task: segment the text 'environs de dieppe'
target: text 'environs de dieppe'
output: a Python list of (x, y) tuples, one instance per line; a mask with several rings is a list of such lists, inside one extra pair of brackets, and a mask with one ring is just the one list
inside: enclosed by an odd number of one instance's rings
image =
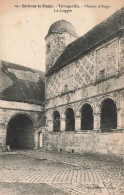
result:
[(20, 5), (15, 5), (14, 7), (18, 8), (22, 7), (20, 8), (38, 8), (49, 9), (53, 9), (54, 12), (63, 12), (68, 13), (73, 11), (73, 9), (86, 8), (84, 9), (89, 8), (87, 9), (92, 8), (101, 8), (108, 9), (112, 7), (109, 5), (97, 5), (91, 4), (93, 5), (89, 4), (82, 5), (74, 4), (70, 5), (72, 4), (65, 5), (61, 4), (54, 5), (50, 4), (22, 4)]

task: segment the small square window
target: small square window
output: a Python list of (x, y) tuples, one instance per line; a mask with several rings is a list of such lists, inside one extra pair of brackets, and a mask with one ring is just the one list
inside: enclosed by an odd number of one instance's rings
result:
[(67, 92), (68, 88), (68, 85), (65, 85), (64, 87), (64, 91)]
[(105, 77), (105, 70), (106, 69), (100, 71), (100, 79), (104, 79)]
[(47, 47), (47, 54), (50, 50), (50, 44), (48, 44)]

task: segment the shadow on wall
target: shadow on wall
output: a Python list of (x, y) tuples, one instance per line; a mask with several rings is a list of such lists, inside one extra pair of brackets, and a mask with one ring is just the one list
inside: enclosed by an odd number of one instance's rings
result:
[[(11, 119), (8, 124), (7, 130), (6, 145), (9, 145), (11, 149), (33, 149), (34, 145), (34, 129), (33, 122), (26, 115), (22, 114), (18, 114)], [(9, 148), (8, 149), (9, 151)]]

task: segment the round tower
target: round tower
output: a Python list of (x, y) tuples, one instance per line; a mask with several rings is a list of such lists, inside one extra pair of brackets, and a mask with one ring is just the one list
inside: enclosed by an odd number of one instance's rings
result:
[(64, 50), (66, 46), (76, 39), (78, 38), (78, 36), (75, 29), (71, 23), (67, 21), (63, 20), (59, 20), (51, 25), (49, 29), (48, 33), (45, 38), (46, 42), (46, 72), (52, 67), (58, 58)]

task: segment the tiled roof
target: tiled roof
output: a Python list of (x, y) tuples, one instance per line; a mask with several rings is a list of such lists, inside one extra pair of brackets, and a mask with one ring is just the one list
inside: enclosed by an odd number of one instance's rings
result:
[(3, 61), (0, 61), (0, 99), (5, 100), (11, 101), (22, 102), (28, 103), (41, 105), (44, 102), (45, 98), (45, 81), (44, 74), (40, 71), (29, 68), (11, 63)]
[(116, 34), (120, 29), (124, 28), (124, 7), (122, 8), (116, 12), (111, 16), (99, 24), (97, 25), (84, 35), (80, 37), (70, 44), (68, 45), (64, 51), (60, 56), (55, 63), (49, 70), (47, 74), (46, 74), (47, 76), (60, 69), (71, 63), (76, 60), (82, 55), (83, 55), (87, 52), (96, 47)]

